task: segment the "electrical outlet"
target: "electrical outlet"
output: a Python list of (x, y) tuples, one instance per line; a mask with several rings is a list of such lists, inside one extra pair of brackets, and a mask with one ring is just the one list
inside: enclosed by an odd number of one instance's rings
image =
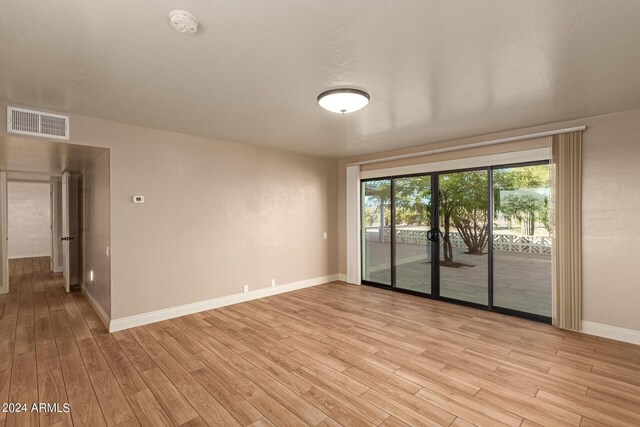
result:
[(245, 293), (249, 292), (249, 286), (250, 285), (246, 284), (244, 285), (243, 286), (243, 292)]
[(271, 282), (271, 286), (274, 287), (276, 286), (276, 279), (272, 279)]
[(328, 237), (328, 233), (326, 232), (323, 233), (323, 238), (326, 240)]

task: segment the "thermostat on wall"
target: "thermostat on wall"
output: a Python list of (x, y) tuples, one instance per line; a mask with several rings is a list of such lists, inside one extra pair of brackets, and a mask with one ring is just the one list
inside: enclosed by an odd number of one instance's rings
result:
[(144, 202), (144, 196), (133, 196), (133, 203), (138, 204), (143, 204)]

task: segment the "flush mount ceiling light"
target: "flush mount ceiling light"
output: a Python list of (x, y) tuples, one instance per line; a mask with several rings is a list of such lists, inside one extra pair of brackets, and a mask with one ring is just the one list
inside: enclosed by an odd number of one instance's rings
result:
[(169, 13), (170, 22), (172, 27), (177, 31), (181, 33), (192, 34), (196, 32), (198, 28), (199, 23), (197, 18), (192, 14), (183, 10), (174, 10)]
[(356, 89), (343, 88), (339, 89), (334, 89), (321, 93), (317, 98), (319, 105), (326, 110), (336, 113), (351, 113), (359, 110), (363, 108), (368, 104), (370, 97), (366, 92)]

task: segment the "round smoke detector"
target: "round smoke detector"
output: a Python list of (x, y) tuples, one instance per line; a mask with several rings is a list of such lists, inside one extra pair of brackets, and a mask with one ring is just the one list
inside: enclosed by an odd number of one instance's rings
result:
[(196, 17), (192, 14), (188, 12), (181, 10), (174, 10), (169, 13), (170, 22), (173, 28), (177, 31), (181, 33), (192, 34), (196, 32), (198, 27), (199, 22)]

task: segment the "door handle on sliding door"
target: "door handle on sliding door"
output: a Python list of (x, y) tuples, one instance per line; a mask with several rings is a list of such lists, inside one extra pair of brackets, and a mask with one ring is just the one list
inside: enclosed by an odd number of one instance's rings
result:
[(427, 239), (432, 242), (438, 242), (439, 240), (439, 229), (435, 228), (427, 231)]

